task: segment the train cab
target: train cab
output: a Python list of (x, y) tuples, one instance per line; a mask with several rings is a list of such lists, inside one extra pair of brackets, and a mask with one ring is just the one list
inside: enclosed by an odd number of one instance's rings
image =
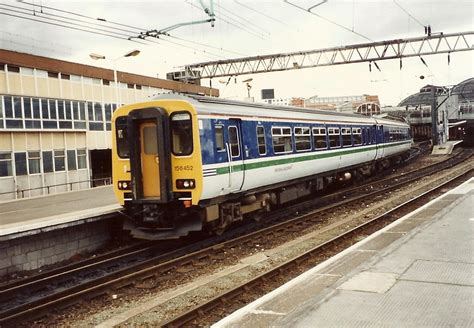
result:
[(201, 153), (197, 128), (198, 124), (195, 109), (187, 102), (162, 100), (151, 102), (134, 104), (120, 108), (114, 114), (112, 122), (114, 191), (119, 201), (124, 207), (123, 213), (126, 217), (124, 227), (132, 232), (135, 237), (150, 239), (164, 239), (168, 236), (186, 235), (191, 231), (202, 229), (199, 213), (187, 210), (198, 203), (202, 187), (202, 174)]

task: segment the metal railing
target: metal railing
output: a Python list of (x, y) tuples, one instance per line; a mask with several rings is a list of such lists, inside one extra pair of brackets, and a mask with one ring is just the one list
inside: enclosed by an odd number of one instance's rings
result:
[[(25, 193), (37, 190), (41, 190), (46, 189), (46, 196), (50, 194), (51, 189), (63, 186), (67, 186), (67, 191), (73, 191), (73, 185), (85, 183), (89, 183), (89, 188), (92, 188), (100, 186), (110, 185), (112, 182), (112, 177), (104, 177), (106, 178), (91, 179), (65, 183), (39, 187), (26, 189), (18, 189), (14, 191), (4, 192), (0, 192), (0, 196), (8, 194), (16, 194), (17, 198), (25, 198)], [(82, 189), (88, 189), (87, 187)], [(45, 193), (42, 192), (43, 196)], [(32, 197), (31, 196), (26, 197)]]

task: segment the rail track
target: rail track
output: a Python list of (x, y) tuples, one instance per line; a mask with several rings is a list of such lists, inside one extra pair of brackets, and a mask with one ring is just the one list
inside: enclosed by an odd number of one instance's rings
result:
[[(275, 288), (271, 282), (280, 280), (279, 277), (285, 280), (292, 276), (292, 271), (294, 276), (300, 272), (321, 262), (315, 259), (322, 253), (328, 254), (335, 254), (340, 252), (339, 245), (344, 242), (347, 246), (347, 240), (351, 240), (350, 245), (358, 241), (357, 236), (370, 234), (403, 216), (417, 203), (421, 205), (425, 204), (427, 198), (443, 189), (448, 185), (453, 183), (463, 178), (468, 175), (472, 175), (472, 170), (465, 172), (398, 206), (325, 242), (261, 274), (256, 277), (241, 284), (209, 300), (190, 309), (167, 321), (161, 322), (157, 326), (164, 327), (176, 327), (209, 325), (217, 318), (221, 318), (225, 315), (233, 311), (232, 304), (245, 304), (249, 298), (257, 298), (249, 296), (244, 297), (244, 301), (238, 301), (245, 294), (255, 294), (255, 290), (262, 291), (269, 291)], [(213, 318), (210, 322), (208, 315)], [(301, 266), (305, 266), (302, 270)]]
[[(0, 292), (0, 321), (1, 325), (33, 318), (49, 312), (51, 308), (61, 308), (75, 303), (83, 299), (109, 293), (114, 290), (163, 275), (179, 268), (195, 265), (210, 258), (218, 258), (223, 249), (254, 241), (258, 236), (269, 235), (277, 235), (289, 230), (302, 230), (306, 227), (313, 225), (317, 217), (314, 213), (322, 213), (343, 204), (357, 203), (361, 198), (375, 197), (380, 194), (400, 187), (423, 176), (456, 165), (472, 155), (471, 151), (464, 151), (442, 163), (437, 164), (415, 171), (407, 173), (400, 177), (394, 178), (387, 178), (375, 184), (361, 186), (352, 188), (315, 200), (311, 200), (268, 214), (275, 224), (268, 226), (268, 219), (235, 230), (224, 236), (211, 238), (203, 242), (187, 245), (172, 252), (168, 252), (159, 256), (144, 257), (137, 260), (138, 254), (152, 253), (156, 250), (156, 246), (150, 245), (142, 245), (122, 254), (115, 252), (95, 260), (91, 260), (65, 268), (58, 268), (57, 270), (1, 287)], [(296, 211), (301, 212), (303, 208), (311, 213), (289, 220), (282, 221)], [(232, 239), (232, 237), (246, 230), (254, 230), (258, 230)], [(81, 276), (90, 276), (87, 281), (81, 281)], [(126, 258), (135, 258), (136, 261), (126, 262)], [(96, 271), (105, 271), (105, 274), (97, 275)], [(318, 211), (313, 211), (315, 206), (319, 207)], [(343, 202), (334, 200), (344, 198)]]

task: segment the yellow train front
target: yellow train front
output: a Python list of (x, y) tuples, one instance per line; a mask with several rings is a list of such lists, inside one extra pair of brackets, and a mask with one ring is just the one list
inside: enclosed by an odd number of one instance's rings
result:
[(198, 204), (202, 189), (202, 166), (196, 109), (187, 101), (164, 99), (133, 104), (119, 108), (114, 114), (112, 121), (112, 156), (114, 191), (119, 202), (124, 208), (123, 213), (125, 217), (124, 229), (130, 230), (133, 237), (152, 240), (175, 238), (186, 235), (191, 231), (202, 231), (202, 220), (200, 211), (192, 209)]

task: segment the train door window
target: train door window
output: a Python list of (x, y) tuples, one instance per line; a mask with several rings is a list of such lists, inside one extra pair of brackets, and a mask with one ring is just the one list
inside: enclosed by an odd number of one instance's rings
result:
[(338, 128), (328, 128), (328, 134), (329, 138), (330, 148), (337, 148), (341, 146), (340, 139), (340, 132)]
[(341, 131), (343, 143), (343, 147), (347, 146), (351, 146), (352, 145), (351, 132), (351, 128), (342, 128)]
[(148, 155), (153, 155), (157, 154), (158, 150), (157, 143), (157, 130), (155, 125), (151, 125), (153, 126), (147, 126), (143, 127), (144, 150), (144, 153)]
[(310, 128), (308, 127), (295, 127), (294, 129), (295, 141), (296, 150), (299, 151), (306, 151), (311, 149), (311, 141)]
[(128, 138), (127, 123), (127, 117), (125, 116), (121, 116), (117, 118), (115, 123), (116, 127), (116, 139), (117, 153), (120, 158), (129, 158), (129, 147), (127, 139)]
[(215, 135), (216, 147), (217, 151), (225, 151), (224, 134), (223, 125), (215, 125)]
[(172, 150), (173, 154), (179, 156), (183, 156), (190, 155), (193, 150), (193, 143), (192, 124), (191, 117), (190, 113), (186, 112), (177, 112), (172, 114), (170, 118), (171, 124)]
[(273, 147), (275, 154), (280, 153), (287, 153), (292, 152), (293, 148), (292, 146), (291, 135), (291, 128), (281, 127), (273, 127), (272, 130), (272, 139)]
[(327, 148), (326, 133), (326, 129), (324, 128), (314, 128), (312, 129), (313, 135), (313, 141), (315, 149), (325, 149)]
[(352, 128), (352, 132), (354, 143), (354, 145), (361, 145), (362, 143), (362, 135), (361, 128)]
[(257, 134), (257, 139), (259, 155), (265, 155), (266, 153), (266, 148), (265, 131), (263, 126), (257, 126), (256, 132)]
[(239, 157), (240, 155), (239, 142), (237, 127), (233, 126), (230, 126), (229, 129), (229, 140), (231, 155), (233, 157)]

